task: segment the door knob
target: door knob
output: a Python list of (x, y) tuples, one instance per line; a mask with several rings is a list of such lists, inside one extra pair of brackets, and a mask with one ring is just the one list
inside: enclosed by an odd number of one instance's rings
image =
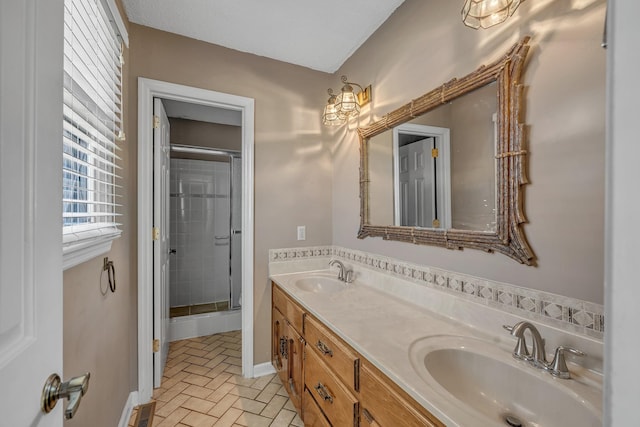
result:
[(50, 375), (46, 382), (42, 393), (41, 408), (43, 412), (48, 413), (55, 407), (58, 400), (67, 398), (69, 403), (65, 412), (65, 419), (71, 419), (75, 415), (82, 397), (87, 392), (90, 378), (90, 372), (80, 376), (74, 377), (65, 382), (61, 382), (59, 375), (55, 374)]

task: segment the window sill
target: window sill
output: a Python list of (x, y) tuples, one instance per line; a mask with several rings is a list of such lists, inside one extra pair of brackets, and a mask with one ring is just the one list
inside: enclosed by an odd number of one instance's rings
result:
[(104, 236), (99, 238), (81, 241), (77, 241), (63, 246), (63, 270), (66, 270), (90, 260), (101, 255), (108, 253), (111, 249), (113, 240), (120, 237), (120, 233)]

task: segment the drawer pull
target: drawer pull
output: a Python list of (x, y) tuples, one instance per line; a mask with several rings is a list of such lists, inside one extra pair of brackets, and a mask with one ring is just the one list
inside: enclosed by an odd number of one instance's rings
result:
[(320, 382), (315, 386), (315, 389), (320, 397), (325, 401), (330, 401), (328, 402), (333, 403), (333, 398), (328, 391), (324, 385)]
[(327, 355), (331, 357), (333, 357), (333, 353), (331, 349), (324, 343), (320, 340), (319, 339), (316, 345), (316, 346), (322, 354), (326, 356)]

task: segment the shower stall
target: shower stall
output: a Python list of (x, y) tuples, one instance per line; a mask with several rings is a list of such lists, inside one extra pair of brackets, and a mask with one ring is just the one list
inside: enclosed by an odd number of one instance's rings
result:
[(196, 147), (171, 145), (172, 157), (170, 161), (170, 245), (171, 249), (169, 297), (171, 322), (169, 335), (171, 340), (232, 330), (240, 329), (241, 286), (241, 156), (239, 152)]

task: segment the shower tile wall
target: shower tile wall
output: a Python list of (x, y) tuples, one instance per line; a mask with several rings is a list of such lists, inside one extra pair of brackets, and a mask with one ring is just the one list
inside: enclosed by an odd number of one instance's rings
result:
[(229, 229), (230, 225), (229, 172), (229, 164), (224, 162), (183, 159), (171, 159), (170, 168), (171, 173), (170, 182), (171, 203), (170, 222), (170, 234), (171, 248), (177, 250), (170, 261), (170, 307), (210, 303), (229, 300)]

